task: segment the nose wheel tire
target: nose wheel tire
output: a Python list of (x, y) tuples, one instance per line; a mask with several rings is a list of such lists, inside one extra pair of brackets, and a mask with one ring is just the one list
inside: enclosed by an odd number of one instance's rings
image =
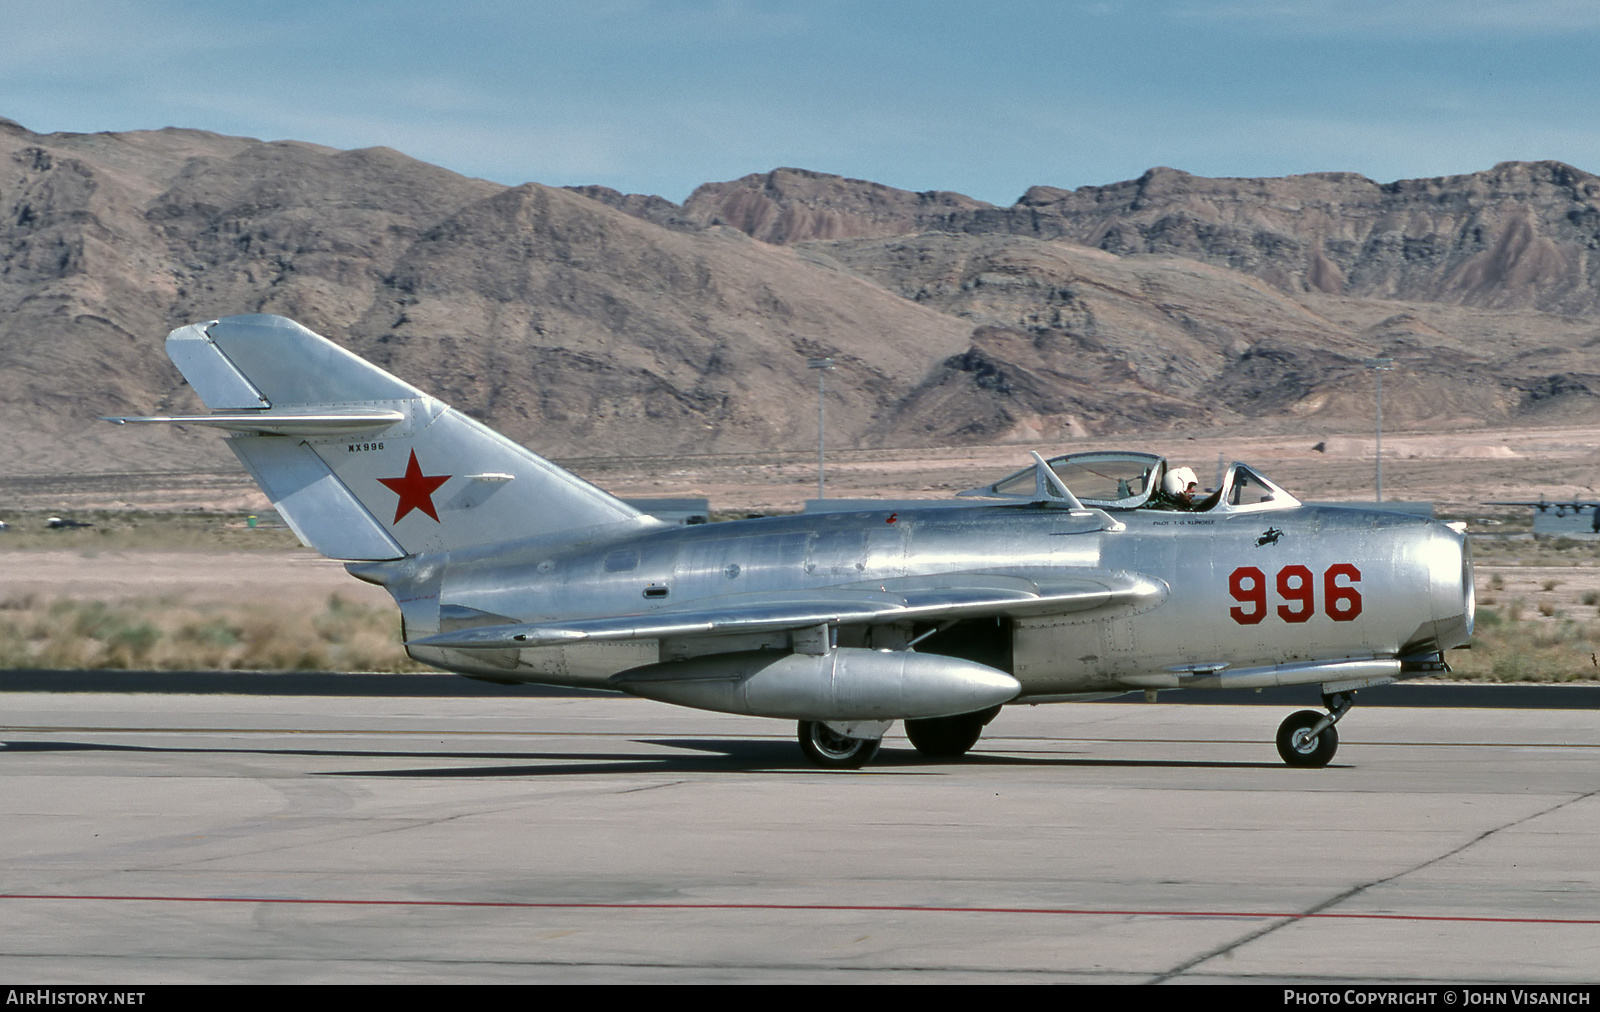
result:
[(807, 759), (816, 766), (826, 769), (860, 769), (876, 755), (882, 739), (857, 739), (838, 734), (821, 721), (800, 721), (798, 727), (798, 738), (800, 746)]
[(1335, 755), (1338, 745), (1338, 736), (1335, 728), (1330, 725), (1313, 737), (1308, 732), (1323, 719), (1325, 715), (1313, 710), (1302, 710), (1290, 715), (1280, 726), (1277, 733), (1277, 749), (1284, 762), (1290, 766), (1306, 768), (1319, 768), (1328, 764)]

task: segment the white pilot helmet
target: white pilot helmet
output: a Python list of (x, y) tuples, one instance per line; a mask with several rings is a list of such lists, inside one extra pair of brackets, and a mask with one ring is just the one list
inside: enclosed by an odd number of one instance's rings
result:
[(1179, 495), (1186, 491), (1191, 484), (1198, 484), (1197, 476), (1191, 468), (1185, 466), (1167, 470), (1162, 481), (1162, 490), (1166, 493), (1174, 496)]

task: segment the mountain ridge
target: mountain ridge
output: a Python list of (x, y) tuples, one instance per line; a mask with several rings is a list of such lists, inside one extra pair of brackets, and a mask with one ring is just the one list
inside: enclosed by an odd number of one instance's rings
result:
[(1591, 411), (1600, 392), (1600, 329), (1590, 318), (1600, 294), (1600, 179), (1559, 162), (1505, 163), (1480, 173), (1380, 185), (1350, 172), (1222, 181), (1156, 168), (1136, 180), (1071, 190), (1036, 185), (1004, 209), (948, 190), (919, 193), (802, 169), (778, 169), (699, 187), (683, 204), (597, 187), (508, 186), (462, 176), (383, 147), (347, 151), (294, 141), (265, 142), (187, 129), (45, 136), (3, 119), (0, 137), (0, 465), (14, 474), (232, 466), (224, 445), (207, 434), (131, 432), (93, 423), (96, 415), (200, 408), (159, 346), (173, 326), (243, 312), (276, 312), (293, 317), (546, 454), (714, 452), (806, 447), (815, 437), (815, 380), (804, 360), (826, 354), (841, 364), (828, 379), (830, 445), (871, 447), (1006, 441), (1053, 442), (1100, 434), (1243, 424), (1315, 431), (1364, 427), (1372, 406), (1367, 358), (1390, 354), (1402, 364), (1385, 382), (1393, 425), (1493, 424), (1560, 419)]

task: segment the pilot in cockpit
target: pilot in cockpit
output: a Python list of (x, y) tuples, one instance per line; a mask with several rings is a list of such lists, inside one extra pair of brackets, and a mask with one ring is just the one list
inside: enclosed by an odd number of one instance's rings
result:
[(1159, 495), (1152, 497), (1152, 504), (1159, 508), (1184, 511), (1205, 511), (1216, 505), (1218, 493), (1207, 494), (1201, 490), (1195, 473), (1190, 467), (1168, 468), (1162, 479)]

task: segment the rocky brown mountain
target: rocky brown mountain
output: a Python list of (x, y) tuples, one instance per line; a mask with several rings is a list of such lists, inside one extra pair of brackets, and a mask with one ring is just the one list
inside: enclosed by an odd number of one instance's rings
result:
[(655, 195), (625, 194), (603, 186), (574, 187), (570, 189), (632, 215), (670, 228), (693, 230), (726, 225), (768, 243), (783, 244), (810, 240), (903, 235), (936, 230), (959, 231), (969, 211), (992, 210), (994, 206), (958, 193), (939, 191), (914, 193), (875, 183), (800, 169), (782, 168), (732, 181), (699, 185), (682, 207)]
[[(656, 205), (651, 218), (679, 229), (725, 224), (838, 261), (907, 298), (979, 324), (968, 351), (939, 365), (872, 437), (958, 440), (1044, 436), (1267, 418), (1336, 426), (1362, 425), (1373, 409), (1368, 358), (1387, 354), (1400, 362), (1388, 408), (1396, 424), (1475, 424), (1574, 417), (1592, 413), (1600, 386), (1600, 326), (1593, 319), (1600, 307), (1600, 179), (1561, 163), (1504, 163), (1482, 173), (1381, 185), (1352, 173), (1324, 173), (1276, 179), (1208, 179), (1158, 167), (1134, 181), (1070, 190), (1036, 186), (1005, 209), (949, 194), (896, 191), (875, 183), (788, 169), (700, 187), (682, 207)], [(755, 218), (732, 212), (758, 207)]]
[(731, 228), (669, 231), (570, 192), (531, 184), (513, 188), (467, 179), (383, 149), (343, 152), (296, 143), (262, 143), (187, 131), (41, 137), (7, 123), (0, 136), (0, 462), (11, 471), (226, 465), (232, 458), (215, 438), (110, 429), (95, 415), (199, 408), (161, 351), (161, 338), (175, 325), (238, 312), (275, 312), (297, 318), (543, 451), (558, 454), (715, 450), (808, 444), (815, 417), (806, 355), (831, 355), (839, 360), (832, 413), (840, 432), (862, 433), (919, 381), (927, 363), (961, 351), (971, 326), (779, 246), (758, 242)]
[(830, 442), (863, 446), (1064, 439), (1083, 434), (1237, 424), (1335, 430), (1364, 427), (1372, 405), (1366, 358), (1383, 353), (1400, 360), (1387, 409), (1397, 424), (1435, 425), (1555, 419), (1593, 411), (1600, 386), (1600, 330), (1587, 315), (1595, 305), (1596, 179), (1555, 163), (1505, 164), (1483, 174), (1382, 185), (1339, 173), (1267, 180), (1208, 180), (1157, 169), (1132, 182), (1068, 191), (1037, 187), (1008, 209), (945, 192), (920, 193), (789, 168), (699, 188), (684, 204), (600, 188), (509, 187), (459, 176), (386, 149), (351, 151), (182, 131), (40, 135), (0, 120), (0, 467), (10, 473), (230, 467), (232, 458), (212, 434), (118, 430), (93, 421), (95, 415), (199, 408), (159, 346), (169, 328), (229, 313), (276, 312), (295, 317), (543, 452), (565, 455), (805, 448), (814, 439), (814, 379), (805, 357), (830, 354)]
[(1476, 174), (1379, 184), (1353, 173), (1326, 173), (1276, 179), (1205, 179), (1169, 169), (1154, 169), (1133, 182), (1069, 191), (1034, 186), (1013, 209), (1012, 228), (1025, 213), (1035, 229), (1118, 253), (1149, 252), (1192, 256), (1259, 276), (1281, 288), (1380, 298), (1573, 313), (1593, 312), (1599, 305), (1596, 284), (1600, 271), (1600, 178), (1557, 162), (1507, 163)]
[(907, 235), (930, 231), (1017, 235), (1079, 243), (1120, 255), (1147, 253), (1185, 256), (1256, 276), (1287, 292), (1311, 291), (1376, 298), (1582, 313), (1600, 309), (1600, 178), (1559, 162), (1503, 163), (1483, 172), (1381, 184), (1354, 173), (1322, 173), (1263, 179), (1203, 178), (1169, 168), (1154, 168), (1135, 180), (1071, 190), (1035, 185), (1011, 208), (994, 207), (958, 194), (901, 192), (875, 183), (789, 169), (699, 187), (682, 208), (656, 207), (650, 213), (659, 221), (729, 224), (765, 241), (779, 243), (861, 236)]

